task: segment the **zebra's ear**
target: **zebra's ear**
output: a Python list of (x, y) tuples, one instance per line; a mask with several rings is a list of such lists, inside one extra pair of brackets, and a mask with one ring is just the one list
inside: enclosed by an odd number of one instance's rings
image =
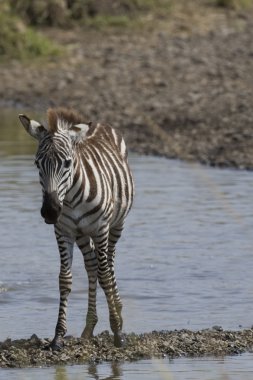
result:
[(26, 115), (20, 114), (19, 115), (19, 119), (27, 132), (33, 137), (39, 140), (45, 135), (46, 131), (46, 129), (38, 122), (34, 120), (30, 120)]
[(69, 130), (70, 137), (75, 141), (80, 141), (85, 139), (86, 135), (89, 130), (89, 125), (85, 124), (76, 124), (78, 125), (73, 125)]

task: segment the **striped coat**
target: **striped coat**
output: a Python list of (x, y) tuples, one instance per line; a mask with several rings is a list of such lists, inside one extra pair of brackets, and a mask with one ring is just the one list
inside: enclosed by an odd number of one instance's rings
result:
[(51, 344), (52, 349), (60, 349), (63, 344), (63, 338), (67, 330), (66, 323), (67, 299), (71, 290), (72, 278), (71, 270), (74, 242), (78, 245), (83, 255), (89, 282), (89, 295), (86, 322), (82, 337), (87, 338), (91, 337), (97, 321), (96, 302), (96, 289), (98, 280), (106, 295), (109, 311), (111, 328), (114, 334), (114, 342), (116, 346), (120, 346), (125, 342), (122, 333), (122, 318), (121, 314), (122, 304), (118, 292), (114, 269), (115, 246), (121, 235), (126, 217), (132, 205), (134, 189), (132, 176), (129, 168), (125, 143), (121, 135), (109, 126), (98, 124), (94, 126), (90, 124), (83, 123), (83, 118), (75, 112), (62, 108), (48, 110), (48, 126), (46, 127), (24, 115), (20, 115), (20, 119), (27, 132), (39, 141), (35, 162), (39, 170), (40, 182), (42, 187), (43, 199), (41, 214), (47, 224), (53, 224), (61, 258), (61, 268), (59, 277), (60, 299), (59, 313), (54, 338)]

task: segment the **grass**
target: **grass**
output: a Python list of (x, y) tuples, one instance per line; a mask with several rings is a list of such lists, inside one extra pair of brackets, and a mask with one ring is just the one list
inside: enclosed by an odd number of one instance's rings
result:
[(119, 6), (115, 11), (115, 9), (110, 12), (110, 8), (106, 10), (101, 9), (97, 11), (94, 15), (85, 17), (83, 20), (83, 24), (88, 27), (99, 29), (114, 28), (129, 28), (138, 27), (149, 26), (157, 19), (164, 18), (170, 13), (173, 0), (130, 0), (126, 1), (118, 1)]
[(29, 25), (38, 26), (48, 26), (71, 27), (75, 25), (85, 25), (89, 27), (103, 28), (112, 27), (125, 27), (132, 26), (133, 23), (138, 23), (138, 19), (142, 21), (143, 16), (150, 15), (154, 18), (161, 15), (165, 16), (170, 9), (172, 4), (176, 0), (116, 0), (112, 1), (90, 0), (74, 0), (70, 1), (64, 0), (2, 0), (7, 4), (11, 4), (13, 11)]
[(214, 8), (216, 7), (223, 8), (225, 13), (228, 9), (233, 9), (237, 11), (246, 10), (251, 7), (253, 7), (253, 0), (186, 0), (172, 0), (116, 0), (115, 2), (118, 6), (116, 11), (109, 7), (106, 11), (98, 6), (92, 15), (87, 14), (81, 21), (86, 27), (105, 30), (108, 28), (116, 28), (131, 29), (134, 27), (149, 28), (150, 26), (155, 28), (160, 21), (168, 21), (173, 18), (180, 8), (182, 14), (185, 13), (186, 17), (190, 17), (184, 9), (190, 9), (194, 11), (194, 15), (202, 14), (204, 10), (210, 10), (210, 6)]
[(32, 29), (31, 28), (27, 28), (27, 29), (24, 36), (24, 49), (22, 50), (21, 57), (26, 58), (44, 57), (53, 56), (57, 56), (61, 54), (63, 50), (62, 49), (62, 48), (57, 45), (41, 34), (40, 34), (36, 32)]
[[(165, 22), (169, 25), (171, 20), (177, 16), (180, 24), (182, 18), (190, 22), (205, 9), (210, 9), (210, 6), (224, 8), (225, 13), (227, 9), (244, 10), (253, 6), (253, 0), (186, 0), (166, 0), (115, 0), (112, 2), (104, 2), (100, 0), (74, 0), (70, 3), (65, 0), (0, 0), (0, 61), (8, 59), (31, 60), (43, 57), (47, 58), (59, 56), (65, 50), (40, 33), (36, 31), (36, 26), (55, 26), (69, 28), (82, 25), (86, 28), (92, 28), (104, 31), (112, 29), (133, 30), (134, 28), (147, 30), (147, 29), (159, 27), (159, 23)], [(186, 12), (187, 7), (191, 9), (191, 13)]]
[(61, 48), (44, 36), (30, 27), (26, 26), (21, 20), (6, 9), (2, 9), (0, 8), (0, 60), (13, 59), (25, 60), (26, 59), (33, 59), (39, 57), (49, 57), (58, 56), (62, 52)]
[(90, 27), (97, 29), (104, 29), (109, 27), (118, 28), (123, 28), (128, 27), (131, 21), (130, 20), (128, 16), (124, 15), (113, 16), (109, 15), (98, 15), (91, 18), (86, 19), (85, 22), (85, 26)]

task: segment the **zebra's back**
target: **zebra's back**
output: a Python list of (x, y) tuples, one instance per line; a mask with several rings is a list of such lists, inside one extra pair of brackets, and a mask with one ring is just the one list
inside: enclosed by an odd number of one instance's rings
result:
[(91, 126), (88, 130), (83, 141), (78, 143), (76, 151), (75, 173), (72, 187), (68, 193), (65, 204), (68, 206), (63, 212), (63, 216), (74, 224), (88, 233), (98, 230), (102, 223), (109, 223), (110, 227), (120, 224), (122, 224), (132, 205), (134, 189), (132, 175), (128, 163), (127, 152), (125, 142), (121, 135), (108, 125), (97, 124), (95, 127)]

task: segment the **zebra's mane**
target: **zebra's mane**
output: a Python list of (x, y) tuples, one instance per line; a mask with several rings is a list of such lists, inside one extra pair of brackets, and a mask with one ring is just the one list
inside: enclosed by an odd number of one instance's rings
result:
[(84, 122), (83, 117), (83, 116), (76, 111), (62, 107), (57, 107), (59, 108), (49, 108), (47, 112), (48, 126), (48, 132), (53, 133), (54, 133), (60, 130), (68, 129), (74, 125), (76, 125)]

